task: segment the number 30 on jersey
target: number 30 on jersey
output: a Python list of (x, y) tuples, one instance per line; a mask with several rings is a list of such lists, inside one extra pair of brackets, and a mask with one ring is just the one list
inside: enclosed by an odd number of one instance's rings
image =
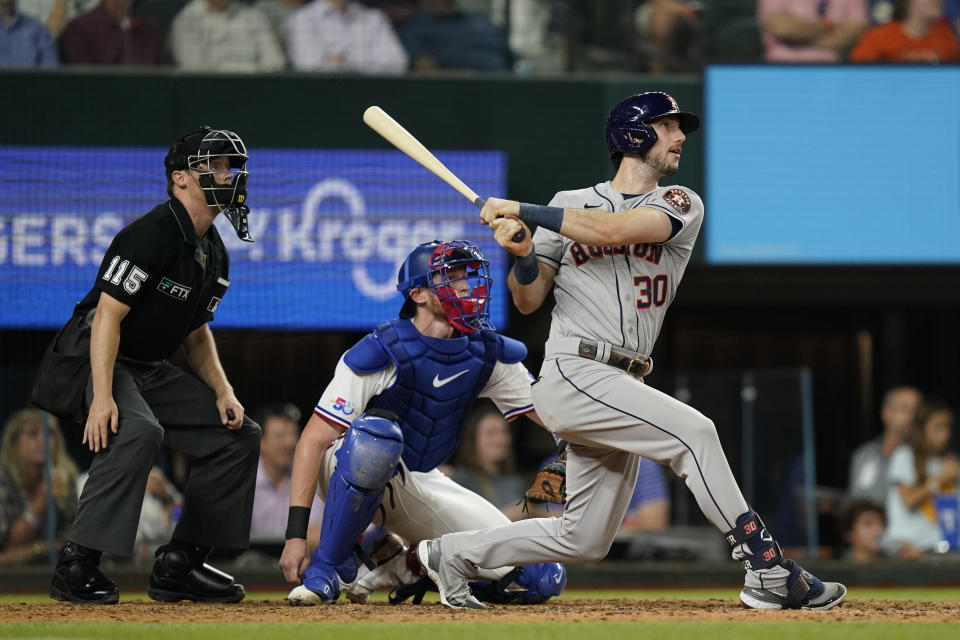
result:
[(648, 276), (635, 276), (633, 279), (634, 285), (637, 289), (637, 308), (642, 309), (648, 308), (652, 305), (658, 307), (663, 305), (666, 301), (668, 286), (667, 276), (663, 274), (652, 277)]

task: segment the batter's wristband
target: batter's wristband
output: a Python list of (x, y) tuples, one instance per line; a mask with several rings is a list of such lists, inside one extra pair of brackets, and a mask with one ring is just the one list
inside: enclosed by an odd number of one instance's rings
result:
[(525, 256), (516, 258), (514, 265), (514, 274), (518, 284), (523, 285), (528, 285), (534, 282), (537, 278), (539, 274), (539, 263), (536, 257), (535, 251), (531, 250), (529, 254)]
[(309, 519), (310, 515), (310, 507), (294, 506), (290, 506), (288, 513), (288, 522), (285, 534), (285, 539), (299, 538), (306, 539)]
[(523, 203), (519, 203), (519, 212), (518, 217), (529, 225), (533, 224), (539, 227), (543, 227), (552, 231), (559, 233), (564, 219), (564, 209), (559, 207), (553, 207)]

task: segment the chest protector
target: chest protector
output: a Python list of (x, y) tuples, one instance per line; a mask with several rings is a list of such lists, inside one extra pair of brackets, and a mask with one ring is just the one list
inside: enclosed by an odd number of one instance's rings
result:
[(438, 339), (422, 335), (408, 319), (397, 319), (381, 324), (345, 354), (344, 361), (354, 371), (362, 374), (382, 370), (392, 362), (396, 367), (396, 380), (393, 385), (370, 400), (367, 406), (395, 412), (403, 434), (403, 462), (412, 471), (428, 471), (447, 461), (455, 451), (460, 440), (463, 418), (489, 380), (502, 349), (503, 338), (493, 331), (481, 331), (450, 339)]

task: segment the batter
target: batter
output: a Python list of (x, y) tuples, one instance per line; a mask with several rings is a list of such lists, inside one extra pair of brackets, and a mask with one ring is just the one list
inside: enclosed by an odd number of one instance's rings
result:
[[(421, 542), (416, 553), (441, 592), (441, 602), (453, 608), (481, 608), (463, 585), (481, 569), (550, 561), (587, 562), (601, 560), (608, 552), (628, 506), (642, 456), (669, 466), (688, 486), (706, 517), (725, 535), (747, 571), (740, 599), (748, 607), (766, 609), (828, 609), (842, 602), (847, 590), (842, 584), (821, 581), (781, 554), (781, 549), (743, 497), (728, 464), (713, 422), (695, 409), (647, 385), (641, 380), (653, 367), (648, 358), (690, 258), (705, 213), (702, 201), (694, 191), (682, 186), (659, 187), (659, 180), (677, 172), (685, 136), (699, 128), (699, 117), (680, 110), (675, 100), (663, 92), (632, 95), (617, 105), (607, 118), (606, 139), (616, 174), (613, 180), (588, 188), (558, 193), (547, 207), (490, 198), (480, 215), (494, 230), (498, 243), (519, 258), (508, 281), (517, 309), (527, 314), (540, 307), (553, 287), (556, 302), (539, 380), (531, 387), (534, 406), (543, 423), (558, 437), (568, 441), (567, 506), (562, 518), (534, 519), (476, 531), (453, 533)], [(527, 232), (519, 243), (512, 239), (521, 228)], [(538, 224), (532, 239), (527, 222)]]

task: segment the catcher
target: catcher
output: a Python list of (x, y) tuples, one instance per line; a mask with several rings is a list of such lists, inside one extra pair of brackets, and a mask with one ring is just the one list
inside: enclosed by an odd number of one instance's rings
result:
[[(357, 566), (357, 578), (351, 583), (342, 585), (344, 595), (354, 603), (365, 604), (369, 602), (369, 594), (379, 590), (389, 590), (389, 603), (397, 604), (411, 598), (419, 605), (427, 591), (437, 591), (435, 583), (423, 575), (416, 555), (400, 537), (375, 525), (371, 525), (354, 548), (351, 558)], [(543, 505), (556, 504), (563, 505), (566, 500), (566, 441), (559, 440), (557, 453), (539, 472), (522, 499), (526, 512), (531, 504)], [(535, 595), (517, 589), (516, 579), (526, 570), (516, 567), (498, 581), (471, 581), (471, 589), (475, 596), (485, 602), (506, 604), (515, 603), (534, 603)], [(291, 593), (290, 602), (295, 605), (314, 604), (318, 599), (301, 585)], [(546, 571), (546, 578), (556, 580), (557, 572)]]
[[(289, 582), (303, 582), (287, 596), (292, 604), (334, 603), (344, 589), (352, 601), (363, 601), (370, 591), (416, 581), (422, 572), (415, 554), (407, 554), (398, 540), (380, 535), (367, 536), (357, 548), (356, 541), (372, 522), (396, 532), (412, 544), (446, 533), (509, 523), (505, 515), (485, 499), (453, 482), (435, 467), (449, 458), (460, 440), (463, 415), (477, 397), (489, 397), (509, 421), (524, 414), (539, 423), (530, 398), (532, 377), (521, 362), (527, 353), (523, 344), (495, 333), (489, 319), (490, 275), (487, 261), (473, 242), (433, 242), (420, 244), (405, 260), (398, 275), (398, 289), (405, 299), (398, 318), (380, 325), (345, 353), (304, 430), (295, 452), (286, 542), (279, 566)], [(484, 571), (477, 582), (477, 597), (496, 602), (540, 603), (562, 592), (566, 578), (565, 568), (556, 562)], [(326, 498), (320, 541), (311, 559), (307, 557), (306, 530), (314, 490)]]

